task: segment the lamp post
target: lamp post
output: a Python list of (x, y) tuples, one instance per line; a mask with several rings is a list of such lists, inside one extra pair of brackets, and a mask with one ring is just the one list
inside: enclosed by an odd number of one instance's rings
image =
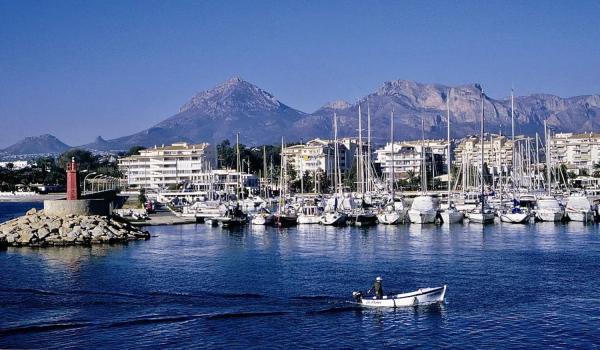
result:
[(84, 177), (84, 190), (83, 188), (84, 195), (86, 192), (86, 182), (87, 178), (91, 175), (93, 175), (97, 174), (96, 172), (92, 172), (88, 174)]

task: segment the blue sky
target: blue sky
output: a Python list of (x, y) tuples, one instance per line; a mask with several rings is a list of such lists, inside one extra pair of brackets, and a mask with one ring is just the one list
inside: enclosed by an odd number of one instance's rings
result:
[(237, 74), (272, 93), (286, 104), (307, 112), (314, 111), (328, 101), (339, 99), (354, 100), (375, 90), (386, 80), (403, 79), (452, 85), (474, 82), (481, 83), (491, 97), (507, 97), (512, 84), (519, 95), (540, 92), (567, 96), (600, 93), (600, 1), (203, 1), (0, 1), (0, 148), (27, 136), (51, 133), (70, 145), (88, 143), (97, 135), (112, 138), (139, 131), (173, 114), (196, 92), (207, 89)]

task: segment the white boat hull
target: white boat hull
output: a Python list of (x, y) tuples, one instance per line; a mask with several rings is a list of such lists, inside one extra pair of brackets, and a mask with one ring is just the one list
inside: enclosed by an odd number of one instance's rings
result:
[(431, 288), (423, 288), (413, 292), (401, 294), (385, 296), (381, 299), (371, 298), (360, 298), (358, 302), (361, 305), (365, 307), (390, 307), (394, 308), (399, 307), (412, 307), (422, 305), (427, 305), (444, 302), (447, 285), (441, 287)]
[(272, 223), (274, 218), (275, 217), (271, 214), (267, 215), (258, 215), (253, 217), (251, 221), (251, 224), (254, 225), (268, 225)]
[(569, 220), (579, 222), (588, 222), (593, 220), (593, 213), (590, 209), (590, 211), (567, 211), (567, 215), (569, 219)]
[(490, 224), (494, 222), (495, 217), (493, 213), (470, 213), (468, 214), (469, 222), (484, 224)]
[(427, 224), (434, 223), (437, 215), (437, 211), (422, 211), (410, 209), (408, 212), (409, 219), (411, 223), (418, 224)]
[(529, 222), (529, 214), (525, 213), (505, 213), (500, 215), (500, 218), (501, 222), (508, 223), (514, 223), (521, 224)]
[(297, 221), (298, 224), (320, 224), (321, 222), (321, 216), (301, 215), (299, 215)]
[(557, 222), (562, 220), (564, 215), (564, 212), (551, 210), (538, 209), (536, 212), (536, 217), (539, 221), (550, 222)]
[(393, 225), (403, 223), (406, 215), (405, 213), (401, 212), (393, 211), (395, 212), (390, 212), (382, 213), (377, 215), (377, 219), (379, 223), (387, 225)]
[(451, 224), (458, 223), (462, 222), (464, 218), (464, 214), (462, 212), (455, 210), (445, 210), (440, 213), (440, 215), (444, 224)]

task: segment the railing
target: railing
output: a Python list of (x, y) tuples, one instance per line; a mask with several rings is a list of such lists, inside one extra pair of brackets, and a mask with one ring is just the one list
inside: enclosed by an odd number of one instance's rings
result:
[(99, 174), (94, 172), (89, 174), (84, 177), (82, 194), (88, 194), (96, 192), (100, 192), (112, 190), (119, 190), (120, 186), (121, 179), (103, 174)]

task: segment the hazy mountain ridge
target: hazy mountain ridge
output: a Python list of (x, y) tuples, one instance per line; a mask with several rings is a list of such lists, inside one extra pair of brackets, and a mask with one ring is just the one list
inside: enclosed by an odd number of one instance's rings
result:
[[(340, 137), (357, 135), (358, 121), (358, 103), (362, 108), (364, 136), (367, 128), (367, 109), (371, 114), (371, 126), (374, 143), (382, 143), (389, 140), (390, 115), (393, 109), (395, 117), (395, 139), (420, 139), (422, 120), (426, 138), (441, 138), (446, 136), (446, 99), (449, 98), (453, 137), (461, 137), (471, 134), (478, 134), (481, 106), (481, 88), (477, 83), (451, 87), (440, 84), (426, 84), (404, 80), (387, 81), (373, 92), (352, 103), (340, 100), (328, 103), (313, 113), (306, 113), (285, 105), (270, 93), (242, 79), (235, 77), (209, 90), (199, 92), (183, 105), (178, 113), (143, 131), (111, 140), (105, 140), (100, 137), (93, 142), (81, 147), (102, 151), (125, 150), (136, 145), (149, 146), (174, 143), (178, 141), (218, 143), (225, 139), (234, 140), (238, 131), (242, 142), (248, 145), (273, 144), (281, 142), (282, 135), (288, 142), (306, 140), (317, 137), (333, 137), (333, 113), (337, 114)], [(527, 96), (514, 96), (516, 132), (532, 135), (536, 132), (543, 133), (543, 121), (547, 120), (550, 127), (557, 131), (566, 132), (600, 131), (600, 95), (591, 95), (563, 98), (553, 95), (540, 93)], [(486, 131), (509, 134), (511, 126), (511, 98), (496, 99), (486, 96), (485, 109)]]

